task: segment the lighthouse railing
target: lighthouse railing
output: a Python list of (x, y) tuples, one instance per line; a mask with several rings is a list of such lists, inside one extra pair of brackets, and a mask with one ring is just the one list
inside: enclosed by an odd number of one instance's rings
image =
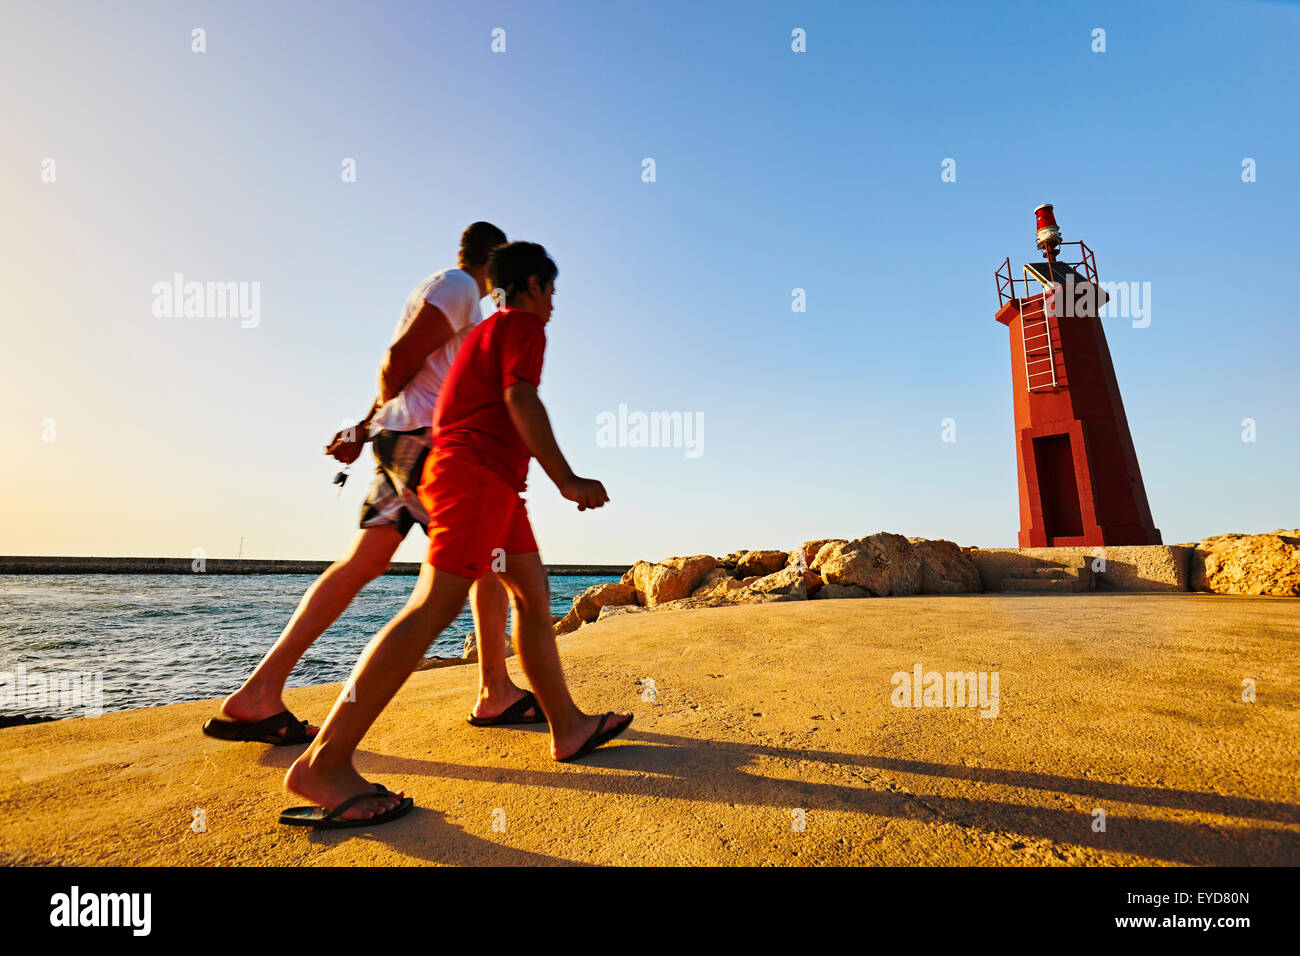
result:
[(1015, 282), (1012, 271), (1009, 255), (995, 272), (999, 301), (999, 309), (1007, 302), (1016, 298), (1014, 286)]
[[(1014, 299), (1026, 300), (1040, 294), (1030, 283), (1042, 286), (1038, 276), (1027, 276), (1023, 279), (1017, 278), (1013, 274), (1009, 255), (995, 272), (995, 277), (999, 300), (999, 308)], [(1079, 272), (1087, 282), (1097, 285), (1097, 274), (1094, 252), (1081, 241), (1060, 243), (1060, 249), (1062, 254), (1067, 247), (1078, 247), (1077, 255), (1058, 254), (1055, 259), (1058, 263), (1072, 268)]]
[(1094, 255), (1091, 249), (1083, 242), (1079, 240), (1078, 244), (1080, 248), (1080, 265), (1083, 271), (1084, 276), (1087, 281), (1095, 286), (1098, 281)]

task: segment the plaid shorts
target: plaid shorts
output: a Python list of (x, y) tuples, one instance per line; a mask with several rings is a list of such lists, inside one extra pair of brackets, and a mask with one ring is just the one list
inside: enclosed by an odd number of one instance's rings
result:
[(360, 523), (361, 529), (394, 524), (404, 536), (417, 523), (427, 532), (429, 520), (428, 513), (417, 495), (426, 459), (431, 447), (431, 428), (402, 432), (381, 430), (371, 439), (377, 464), (376, 474), (363, 506)]

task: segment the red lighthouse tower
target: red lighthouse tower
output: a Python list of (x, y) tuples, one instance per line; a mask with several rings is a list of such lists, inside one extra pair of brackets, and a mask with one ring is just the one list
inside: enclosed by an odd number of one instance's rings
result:
[(1036, 208), (1037, 244), (1045, 261), (1024, 265), (1022, 278), (1014, 278), (1009, 256), (995, 273), (1000, 304), (995, 319), (1009, 327), (1019, 481), (1020, 547), (1161, 544), (1161, 537), (1153, 522), (1099, 312), (1108, 296), (1098, 285), (1094, 255), (1083, 242), (1063, 243), (1051, 203)]

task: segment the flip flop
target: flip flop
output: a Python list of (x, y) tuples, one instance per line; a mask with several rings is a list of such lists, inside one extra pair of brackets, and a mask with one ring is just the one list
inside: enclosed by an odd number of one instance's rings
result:
[[(467, 717), (467, 722), (476, 727), (486, 727), (519, 724), (547, 723), (547, 719), (534, 694), (530, 691), (526, 691), (522, 697), (500, 714), (491, 718), (482, 718), (474, 716), (471, 712)], [(530, 709), (534, 710), (534, 716), (526, 717), (524, 713)]]
[(567, 757), (558, 759), (563, 762), (573, 761), (590, 753), (600, 746), (621, 734), (632, 723), (632, 718), (613, 729), (605, 730), (605, 724), (611, 718), (616, 716), (615, 712), (608, 712), (602, 716), (595, 732), (588, 739), (578, 751)]
[(308, 721), (298, 720), (290, 711), (286, 710), (261, 721), (237, 721), (218, 716), (209, 719), (203, 726), (203, 733), (211, 737), (228, 741), (267, 743), (278, 746), (296, 745), (311, 742), (315, 736), (306, 733)]
[(336, 829), (366, 827), (388, 823), (405, 815), (415, 806), (411, 797), (404, 797), (395, 807), (384, 813), (365, 819), (343, 819), (341, 815), (360, 801), (388, 792), (383, 785), (374, 784), (372, 790), (358, 794), (345, 800), (329, 811), (317, 806), (309, 806), (289, 808), (281, 812), (278, 822), (286, 825), (311, 827), (315, 829)]

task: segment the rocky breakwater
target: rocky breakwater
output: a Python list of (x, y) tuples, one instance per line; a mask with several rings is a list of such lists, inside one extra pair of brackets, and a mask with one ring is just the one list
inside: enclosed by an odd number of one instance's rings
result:
[(570, 633), (585, 624), (614, 615), (660, 610), (703, 608), (784, 601), (981, 592), (979, 572), (967, 554), (952, 541), (923, 539), (882, 532), (855, 539), (825, 539), (810, 541), (795, 550), (743, 550), (720, 557), (704, 555), (671, 558), (656, 562), (639, 561), (616, 583), (596, 585), (577, 597), (570, 611), (556, 622), (557, 634)]
[(1192, 590), (1227, 594), (1287, 596), (1300, 596), (1300, 530), (1280, 530), (1267, 534), (1225, 534), (1204, 539), (1194, 545), (1189, 578)]

